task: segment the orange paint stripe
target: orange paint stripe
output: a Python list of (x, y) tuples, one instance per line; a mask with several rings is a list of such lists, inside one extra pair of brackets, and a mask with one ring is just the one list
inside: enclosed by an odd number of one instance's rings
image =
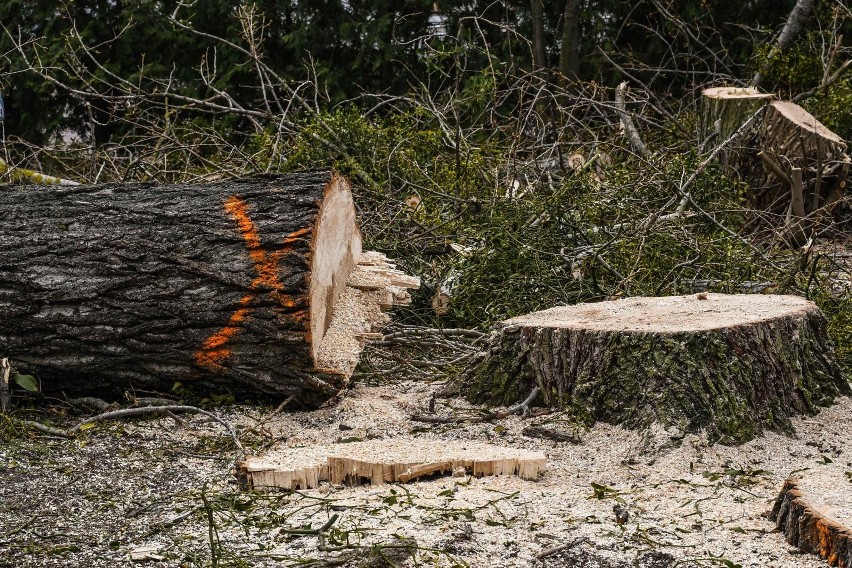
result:
[(238, 229), (243, 236), (249, 249), (250, 256), (255, 263), (263, 262), (265, 255), (261, 247), (261, 241), (256, 228), (248, 215), (248, 209), (245, 200), (237, 196), (231, 196), (226, 202), (224, 206), (225, 209), (237, 223)]
[[(224, 347), (242, 328), (252, 309), (250, 304), (256, 296), (256, 292), (262, 285), (271, 289), (271, 293), (278, 303), (284, 307), (291, 309), (296, 306), (296, 300), (283, 292), (283, 285), (278, 277), (278, 271), (281, 260), (286, 253), (291, 252), (300, 239), (312, 232), (307, 228), (300, 229), (288, 235), (284, 240), (280, 249), (269, 256), (263, 248), (259, 234), (248, 213), (248, 206), (244, 199), (237, 196), (231, 196), (225, 201), (224, 210), (236, 221), (238, 230), (245, 240), (251, 260), (258, 275), (251, 282), (249, 288), (253, 293), (244, 296), (240, 301), (240, 305), (223, 328), (206, 339), (201, 349), (195, 353), (196, 364), (206, 368), (213, 369), (220, 367), (222, 362), (230, 356), (231, 351)], [(302, 319), (304, 310), (295, 316)]]

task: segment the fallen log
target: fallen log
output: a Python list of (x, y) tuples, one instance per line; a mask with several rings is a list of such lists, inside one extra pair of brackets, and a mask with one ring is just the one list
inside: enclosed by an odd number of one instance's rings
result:
[(36, 375), (46, 392), (135, 388), (164, 389), (179, 381), (190, 387), (243, 390), (293, 397), (304, 406), (318, 406), (345, 386), (366, 337), (388, 319), (382, 311), (409, 300), (404, 289), (418, 286), (418, 280), (399, 273), (382, 255), (363, 253), (349, 182), (335, 173), (318, 171), (197, 185), (158, 186), (150, 184), (83, 186), (50, 190), (28, 186), (0, 188), (3, 227), (0, 237), (0, 351), (19, 371)]
[(804, 552), (816, 554), (825, 559), (830, 566), (852, 568), (852, 486), (847, 474), (841, 471), (814, 470), (803, 477), (790, 479), (786, 481), (774, 504), (770, 518), (784, 535), (789, 543)]
[(818, 406), (827, 405), (839, 394), (852, 393), (837, 364), (824, 318), (813, 302), (793, 296), (701, 294), (690, 296), (639, 298), (554, 308), (513, 318), (500, 324), (464, 378), (464, 391), (474, 402), (505, 406), (521, 399), (534, 385), (542, 389), (537, 401), (567, 410), (577, 420), (589, 423), (601, 421), (644, 430), (656, 422), (681, 434), (706, 429), (711, 440), (737, 444), (751, 439), (767, 428), (792, 431), (791, 415), (815, 413)]

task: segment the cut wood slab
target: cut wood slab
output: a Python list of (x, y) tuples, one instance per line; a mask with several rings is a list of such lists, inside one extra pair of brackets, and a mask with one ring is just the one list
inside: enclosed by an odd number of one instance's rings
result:
[[(403, 275), (380, 253), (363, 253), (352, 194), (346, 179), (330, 171), (313, 171), (194, 185), (113, 184), (52, 189), (22, 186), (0, 188), (4, 227), (0, 234), (0, 358), (7, 356), (17, 370), (37, 376), (45, 392), (122, 392), (128, 387), (168, 390), (178, 381), (192, 388), (258, 392), (290, 397), (307, 408), (320, 405), (346, 385), (365, 338), (389, 319), (381, 312), (411, 300), (404, 289), (418, 287), (419, 279)], [(362, 280), (365, 273), (370, 275), (370, 289), (352, 287)]]
[(374, 485), (395, 482), (406, 482), (420, 478), (441, 474), (470, 474), (475, 476), (514, 475), (529, 480), (536, 480), (545, 469), (546, 459), (543, 453), (465, 441), (442, 441), (414, 439), (392, 439), (284, 449), (262, 456), (249, 456), (237, 465), (237, 476), (252, 489), (305, 489), (317, 487), (320, 482), (327, 481), (334, 484), (353, 484), (368, 483)]
[(845, 568), (852, 568), (852, 481), (845, 472), (836, 470), (815, 470), (801, 477), (787, 480), (776, 500), (770, 516), (789, 542), (804, 552), (816, 554), (827, 560), (828, 565)]
[(516, 404), (536, 385), (542, 390), (536, 402), (563, 407), (584, 422), (604, 421), (642, 430), (658, 422), (680, 434), (706, 429), (711, 439), (734, 443), (748, 441), (767, 427), (791, 432), (791, 415), (816, 412), (817, 406), (829, 404), (836, 395), (852, 393), (835, 359), (824, 317), (813, 302), (794, 296), (704, 294), (656, 298), (638, 298), (554, 308), (517, 317), (499, 324), (464, 379), (464, 389), (473, 401), (498, 405)]

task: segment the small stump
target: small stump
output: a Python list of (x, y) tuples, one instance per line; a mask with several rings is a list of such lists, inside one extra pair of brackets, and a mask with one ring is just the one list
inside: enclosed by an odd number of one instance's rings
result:
[(562, 407), (588, 423), (598, 420), (643, 430), (655, 422), (683, 433), (706, 429), (711, 440), (737, 444), (751, 439), (768, 427), (792, 432), (791, 415), (812, 414), (839, 394), (852, 393), (836, 362), (825, 319), (814, 303), (794, 296), (703, 294), (657, 298), (631, 298), (617, 301), (554, 308), (506, 320), (492, 333), (486, 350), (468, 372), (465, 383), (468, 396), (475, 402), (506, 405), (521, 401), (535, 385), (541, 389), (540, 403)]
[(852, 486), (843, 471), (814, 471), (803, 477), (786, 481), (774, 505), (770, 518), (785, 536), (788, 542), (804, 552), (817, 554), (828, 561), (828, 565), (846, 568), (852, 568), (852, 502)]

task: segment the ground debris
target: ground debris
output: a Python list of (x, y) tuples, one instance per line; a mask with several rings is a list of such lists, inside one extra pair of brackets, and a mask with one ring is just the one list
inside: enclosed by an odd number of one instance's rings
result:
[[(355, 385), (334, 404), (313, 412), (273, 411), (266, 407), (238, 405), (217, 408), (214, 413), (233, 426), (249, 454), (271, 442), (289, 448), (334, 444), (344, 432), (365, 440), (410, 437), (427, 446), (469, 441), (544, 452), (549, 468), (537, 482), (510, 477), (441, 477), (412, 483), (353, 487), (323, 484), (316, 489), (262, 494), (240, 488), (232, 472), (235, 447), (220, 425), (199, 414), (184, 415), (190, 427), (173, 430), (166, 416), (97, 423), (74, 439), (51, 439), (32, 434), (13, 420), (2, 421), (0, 453), (0, 527), (0, 559), (16, 566), (114, 566), (129, 564), (132, 552), (151, 547), (151, 553), (162, 557), (157, 566), (210, 566), (214, 557), (220, 566), (363, 565), (380, 550), (399, 566), (575, 566), (632, 568), (636, 566), (817, 568), (825, 565), (817, 556), (794, 554), (763, 514), (790, 473), (803, 469), (847, 468), (852, 402), (844, 398), (814, 417), (794, 420), (798, 439), (772, 433), (739, 447), (710, 446), (701, 435), (687, 434), (679, 444), (647, 460), (628, 461), (642, 441), (637, 433), (602, 423), (584, 431), (581, 444), (524, 436), (532, 420), (512, 414), (497, 422), (428, 425), (412, 431), (411, 413), (425, 407), (438, 385), (411, 381), (371, 386)], [(536, 560), (543, 550), (587, 538), (572, 549)], [(460, 413), (469, 408), (463, 400), (451, 399), (441, 403)], [(80, 418), (55, 419), (51, 425), (70, 427)], [(614, 511), (616, 505), (630, 514), (622, 525)], [(45, 415), (27, 414), (26, 418), (47, 421)]]

